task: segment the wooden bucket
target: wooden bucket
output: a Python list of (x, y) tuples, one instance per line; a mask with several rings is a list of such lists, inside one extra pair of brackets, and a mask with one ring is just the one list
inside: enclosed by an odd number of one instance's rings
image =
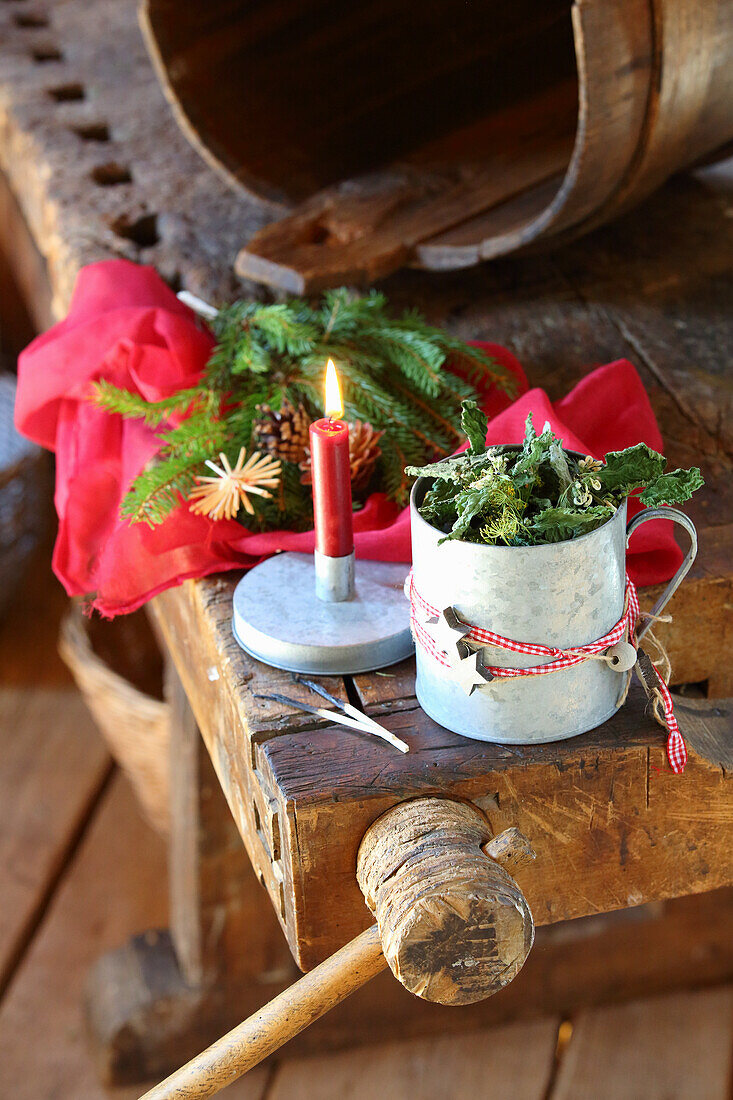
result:
[(141, 23), (160, 78), (182, 127), (195, 146), (234, 186), (272, 201), (284, 217), (257, 233), (237, 258), (238, 273), (300, 294), (343, 282), (367, 284), (406, 263), (439, 270), (468, 266), (562, 234), (586, 232), (648, 194), (672, 174), (733, 141), (733, 2), (718, 0), (499, 0), (424, 0), (365, 0), (357, 4), (333, 4), (324, 0), (256, 0), (245, 5), (228, 0), (143, 0)]

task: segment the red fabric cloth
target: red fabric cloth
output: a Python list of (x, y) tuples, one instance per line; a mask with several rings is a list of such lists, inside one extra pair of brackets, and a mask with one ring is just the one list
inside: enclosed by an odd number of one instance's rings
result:
[[(188, 308), (181, 304), (153, 269), (116, 259), (91, 265), (80, 272), (68, 317), (32, 343), (20, 357), (15, 423), (21, 432), (56, 453), (56, 504), (60, 525), (53, 558), (54, 571), (70, 595), (87, 595), (102, 614), (109, 616), (135, 610), (155, 594), (183, 580), (231, 568), (250, 567), (277, 549), (313, 551), (313, 531), (249, 534), (235, 521), (211, 521), (181, 506), (162, 526), (132, 525), (119, 518), (119, 505), (130, 483), (155, 453), (159, 443), (153, 430), (102, 411), (87, 400), (91, 381), (104, 378), (155, 400), (196, 382), (212, 349), (212, 337)], [(483, 405), (490, 416), (488, 443), (520, 442), (527, 413), (532, 411), (539, 430), (547, 419), (566, 445), (598, 457), (642, 440), (661, 451), (662, 441), (649, 401), (634, 367), (624, 359), (592, 371), (563, 399), (553, 405), (541, 389), (528, 390), (523, 369), (509, 351), (495, 344), (481, 344), (518, 378), (520, 397), (510, 406), (503, 392), (487, 392)], [(373, 494), (353, 519), (357, 557), (410, 562), (409, 512), (401, 511), (382, 494)], [(634, 537), (627, 564), (632, 580), (641, 585), (668, 580), (682, 559), (667, 522), (645, 524)]]

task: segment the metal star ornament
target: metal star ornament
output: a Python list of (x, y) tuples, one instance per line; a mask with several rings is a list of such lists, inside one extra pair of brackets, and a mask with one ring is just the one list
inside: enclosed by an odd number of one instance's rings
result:
[[(454, 677), (464, 692), (470, 696), (477, 687), (481, 687), (490, 682), (495, 678), (484, 665), (480, 650), (471, 653), (457, 662), (453, 667), (453, 673)], [(466, 649), (465, 644), (461, 647)]]
[(437, 615), (427, 619), (425, 624), (429, 633), (440, 650), (445, 653), (452, 665), (461, 659), (459, 644), (471, 630), (470, 626), (460, 620), (452, 606), (448, 606)]

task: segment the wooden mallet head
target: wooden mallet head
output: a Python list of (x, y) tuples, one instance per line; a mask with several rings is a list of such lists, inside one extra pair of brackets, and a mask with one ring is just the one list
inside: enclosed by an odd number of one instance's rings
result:
[(384, 955), (393, 973), (408, 990), (425, 999), (447, 1005), (469, 1004), (489, 997), (509, 983), (521, 969), (534, 940), (534, 926), (531, 912), (519, 887), (499, 861), (516, 864), (534, 856), (527, 840), (514, 828), (493, 838), (485, 816), (472, 804), (432, 797), (403, 802), (380, 817), (365, 834), (358, 853), (357, 880), (378, 924)]

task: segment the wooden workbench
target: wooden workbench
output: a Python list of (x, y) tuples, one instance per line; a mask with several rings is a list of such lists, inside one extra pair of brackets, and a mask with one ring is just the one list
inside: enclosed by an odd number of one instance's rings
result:
[(310, 693), (287, 673), (265, 667), (243, 652), (231, 635), (232, 577), (189, 583), (154, 600), (156, 618), (256, 873), (266, 887), (297, 963), (308, 970), (372, 922), (354, 877), (357, 849), (369, 825), (390, 807), (407, 798), (435, 794), (471, 800), (485, 809), (494, 833), (515, 824), (531, 839), (539, 857), (518, 877), (538, 925), (546, 924), (732, 884), (733, 858), (729, 833), (718, 826), (732, 808), (726, 774), (733, 766), (732, 726), (728, 701), (679, 700), (677, 717), (693, 751), (682, 782), (672, 774), (666, 762), (664, 734), (645, 711), (645, 697), (637, 684), (624, 708), (601, 728), (572, 740), (531, 747), (493, 745), (467, 740), (442, 729), (422, 712), (414, 695), (414, 660), (379, 673), (323, 681), (346, 701), (356, 693), (363, 708), (410, 744), (405, 755), (368, 736), (354, 735), (257, 697), (260, 692), (278, 690), (310, 701)]
[[(622, 221), (558, 251), (444, 276), (405, 271), (384, 286), (395, 306), (414, 305), (459, 336), (503, 342), (517, 354), (533, 383), (558, 399), (590, 366), (624, 356), (635, 362), (650, 395), (674, 465), (702, 464), (708, 486), (689, 509), (701, 532), (699, 560), (671, 606), (674, 623), (662, 629), (678, 683), (694, 683), (710, 700), (682, 699), (680, 715), (693, 749), (686, 776), (674, 779), (665, 767), (662, 731), (644, 716), (637, 697), (606, 728), (570, 742), (525, 751), (466, 742), (437, 728), (415, 707), (410, 664), (385, 676), (357, 677), (350, 690), (411, 742), (411, 755), (398, 760), (388, 747), (276, 711), (252, 697), (260, 684), (296, 686), (243, 655), (229, 633), (233, 575), (188, 584), (155, 600), (155, 616), (171, 656), (170, 690), (176, 716), (172, 750), (171, 933), (139, 938), (99, 965), (94, 1020), (107, 1073), (120, 1078), (173, 1065), (292, 979), (295, 960), (308, 967), (365, 926), (369, 917), (353, 878), (356, 843), (368, 824), (385, 808), (414, 793), (443, 792), (481, 801), (494, 827), (519, 822), (538, 847), (538, 862), (518, 877), (543, 928), (524, 971), (498, 998), (473, 1008), (446, 1010), (417, 1002), (385, 975), (320, 1024), (305, 1041), (335, 1043), (427, 1028), (442, 1029), (696, 981), (714, 981), (733, 973), (726, 911), (702, 898), (673, 903), (661, 916), (660, 901), (733, 882), (730, 836), (729, 706), (714, 700), (733, 694), (733, 522), (730, 262), (733, 229), (725, 176), (682, 176)], [(131, 0), (67, 0), (62, 4), (10, 0), (0, 5), (0, 158), (3, 243), (39, 327), (64, 313), (80, 265), (115, 254), (155, 264), (169, 281), (215, 301), (260, 291), (238, 282), (231, 271), (236, 247), (273, 216), (267, 206), (236, 199), (188, 146), (172, 120), (142, 46)], [(628, 921), (557, 926), (553, 922), (630, 906)]]

